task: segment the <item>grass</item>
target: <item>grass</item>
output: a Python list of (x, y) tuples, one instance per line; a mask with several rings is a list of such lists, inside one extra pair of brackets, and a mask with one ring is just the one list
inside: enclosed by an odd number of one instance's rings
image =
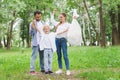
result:
[[(25, 48), (12, 48), (12, 49), (8, 51), (5, 49), (0, 49), (0, 80), (69, 80), (67, 79), (74, 80), (120, 80), (120, 46), (115, 47), (115, 46), (113, 47), (108, 47), (104, 48), (98, 47), (69, 47), (68, 50), (69, 55), (71, 72), (72, 72), (71, 76), (66, 76), (65, 73), (61, 75), (47, 75), (40, 73), (36, 76), (33, 76), (29, 75), (29, 68), (31, 52), (31, 49)], [(55, 71), (58, 69), (57, 62), (57, 57), (56, 53), (54, 53), (53, 60), (53, 71)], [(39, 71), (39, 60), (37, 57), (36, 64), (36, 71), (40, 72)], [(63, 68), (65, 72), (65, 66), (64, 64), (63, 67)], [(64, 63), (64, 61), (63, 60), (63, 65)]]

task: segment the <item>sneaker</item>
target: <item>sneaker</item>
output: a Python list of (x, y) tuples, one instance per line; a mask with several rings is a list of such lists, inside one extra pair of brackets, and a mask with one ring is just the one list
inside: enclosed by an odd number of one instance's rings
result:
[(37, 73), (34, 71), (30, 71), (31, 76), (32, 75), (36, 75)]
[(49, 74), (49, 72), (45, 72), (45, 74)]
[(50, 75), (52, 73), (54, 73), (52, 71), (48, 71)]
[(60, 69), (54, 73), (58, 74), (61, 74), (62, 73), (62, 69)]
[(42, 73), (46, 72), (44, 71), (46, 70), (41, 70)]
[(66, 73), (66, 75), (70, 75), (70, 70), (67, 70)]

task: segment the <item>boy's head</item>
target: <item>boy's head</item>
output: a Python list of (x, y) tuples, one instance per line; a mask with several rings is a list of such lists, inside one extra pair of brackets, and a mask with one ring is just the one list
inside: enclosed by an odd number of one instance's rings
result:
[(50, 30), (50, 27), (48, 25), (44, 25), (43, 28), (43, 30), (45, 34), (49, 34)]

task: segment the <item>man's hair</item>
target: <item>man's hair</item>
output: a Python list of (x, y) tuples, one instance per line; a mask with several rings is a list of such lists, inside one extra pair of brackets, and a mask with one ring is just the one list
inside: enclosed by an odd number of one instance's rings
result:
[(34, 12), (34, 16), (37, 14), (43, 14), (41, 12), (37, 10), (37, 11)]

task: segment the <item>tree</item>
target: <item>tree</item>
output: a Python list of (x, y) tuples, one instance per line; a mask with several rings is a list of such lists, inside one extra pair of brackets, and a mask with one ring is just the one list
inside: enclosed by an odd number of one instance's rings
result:
[[(2, 13), (3, 11), (2, 16), (3, 18), (4, 16), (3, 20), (5, 20), (4, 23), (5, 24), (9, 23), (8, 24), (6, 28), (7, 30), (6, 29), (7, 33), (7, 49), (10, 49), (12, 37), (13, 27), (15, 19), (20, 15), (17, 14), (18, 12), (23, 10), (25, 6), (25, 4), (19, 0), (13, 0), (11, 1), (7, 0), (3, 0), (2, 5), (1, 3), (2, 9)], [(18, 8), (16, 10), (16, 7), (20, 7)]]
[(100, 23), (101, 35), (101, 39), (102, 37), (101, 41), (101, 45), (102, 47), (106, 47), (106, 38), (105, 40), (106, 35), (105, 32), (106, 34), (105, 29), (106, 29), (104, 23), (103, 18), (102, 5), (102, 0), (99, 0), (99, 6), (100, 4), (99, 9), (100, 19)]

